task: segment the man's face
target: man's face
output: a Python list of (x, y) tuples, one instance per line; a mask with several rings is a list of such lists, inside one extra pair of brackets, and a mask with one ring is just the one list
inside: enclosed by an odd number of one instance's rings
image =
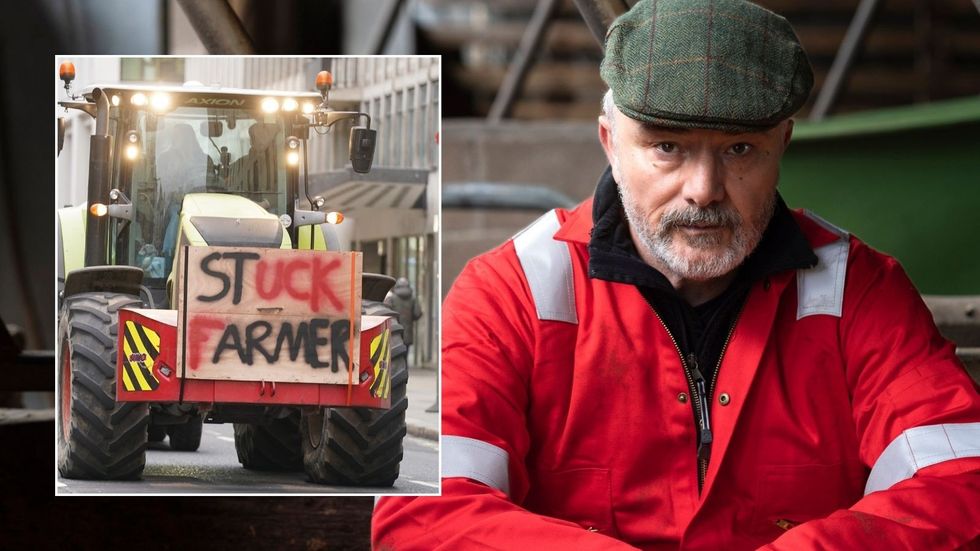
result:
[(643, 258), (665, 273), (668, 278), (702, 281), (718, 278), (733, 271), (757, 245), (773, 211), (780, 159), (791, 135), (793, 121), (785, 121), (769, 131), (735, 134), (712, 130), (677, 130), (653, 126), (632, 119), (613, 109), (614, 122), (600, 116), (600, 137), (619, 189), (634, 240)]

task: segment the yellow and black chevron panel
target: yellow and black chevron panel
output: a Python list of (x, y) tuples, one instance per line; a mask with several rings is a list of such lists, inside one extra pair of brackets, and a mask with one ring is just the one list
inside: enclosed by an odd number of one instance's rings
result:
[(390, 330), (387, 329), (372, 340), (370, 347), (370, 359), (374, 374), (374, 381), (370, 388), (370, 394), (378, 398), (388, 399), (390, 391)]
[(160, 353), (160, 336), (154, 331), (130, 320), (125, 323), (124, 333), (122, 381), (125, 389), (131, 392), (142, 392), (156, 390), (160, 384), (153, 372), (153, 365)]

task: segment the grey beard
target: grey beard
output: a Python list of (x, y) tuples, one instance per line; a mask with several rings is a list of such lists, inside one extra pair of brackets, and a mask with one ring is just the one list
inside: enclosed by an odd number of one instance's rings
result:
[[(690, 207), (680, 210), (666, 211), (655, 229), (651, 226), (648, 217), (644, 216), (624, 185), (618, 185), (619, 193), (628, 222), (642, 242), (637, 245), (642, 247), (674, 275), (683, 279), (702, 281), (720, 277), (736, 269), (757, 246), (775, 210), (776, 194), (774, 190), (757, 219), (746, 225), (735, 209), (714, 206), (706, 208)], [(680, 255), (674, 248), (674, 239), (684, 239), (687, 245), (693, 249), (707, 250), (719, 246), (721, 236), (714, 234), (689, 236), (678, 233), (678, 225), (706, 224), (727, 226), (732, 232), (732, 241), (730, 246), (719, 253), (705, 258), (693, 259)]]

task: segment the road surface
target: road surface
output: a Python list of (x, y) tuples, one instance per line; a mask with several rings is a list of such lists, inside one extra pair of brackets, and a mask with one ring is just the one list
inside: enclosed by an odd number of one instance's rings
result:
[(182, 452), (171, 450), (167, 441), (149, 444), (143, 479), (139, 481), (87, 481), (56, 478), (56, 494), (154, 494), (158, 493), (197, 494), (263, 493), (362, 494), (438, 494), (438, 446), (436, 441), (408, 436), (404, 439), (404, 456), (400, 468), (400, 476), (392, 488), (365, 488), (341, 486), (324, 486), (311, 483), (303, 472), (290, 473), (251, 471), (241, 467), (235, 450), (233, 424), (205, 424), (200, 449), (195, 452)]

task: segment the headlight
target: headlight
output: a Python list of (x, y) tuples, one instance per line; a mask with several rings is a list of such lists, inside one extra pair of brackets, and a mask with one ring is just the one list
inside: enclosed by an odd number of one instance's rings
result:
[(261, 101), (261, 108), (263, 112), (268, 113), (273, 113), (279, 110), (279, 103), (276, 99), (271, 97), (267, 97)]
[(304, 102), (302, 108), (302, 112), (305, 114), (310, 114), (314, 112), (315, 108), (315, 107), (314, 103), (310, 102)]
[(157, 111), (161, 111), (165, 110), (169, 107), (170, 103), (170, 99), (168, 95), (161, 93), (157, 93), (152, 96), (151, 101), (151, 105), (153, 109)]
[(131, 103), (136, 106), (144, 106), (148, 103), (145, 94), (137, 92), (131, 96)]
[(297, 110), (298, 104), (296, 100), (292, 98), (285, 98), (282, 103), (282, 107), (283, 111), (291, 112)]
[(126, 145), (124, 149), (124, 154), (127, 159), (134, 160), (138, 157), (140, 152), (139, 141), (139, 136), (137, 130), (131, 130), (126, 133), (125, 138)]

